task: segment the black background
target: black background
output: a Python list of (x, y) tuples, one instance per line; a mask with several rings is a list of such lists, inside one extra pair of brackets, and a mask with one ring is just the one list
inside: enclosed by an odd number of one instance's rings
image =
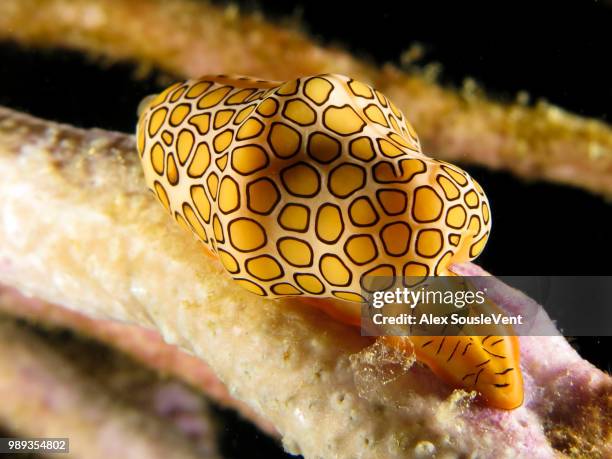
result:
[[(466, 7), (467, 2), (308, 2), (239, 1), (243, 10), (260, 11), (273, 20), (298, 19), (304, 29), (323, 43), (339, 44), (359, 56), (378, 63), (399, 62), (399, 55), (415, 42), (421, 43), (426, 51), (424, 63), (440, 61), (443, 69), (440, 80), (443, 84), (459, 87), (466, 76), (474, 77), (497, 100), (512, 100), (518, 91), (528, 90), (534, 100), (542, 98), (579, 114), (612, 122), (612, 70), (610, 65), (612, 38), (612, 3), (581, 0), (568, 2), (489, 2)], [(482, 184), (491, 202), (494, 224), (490, 241), (478, 262), (490, 272), (501, 275), (611, 275), (612, 246), (609, 241), (612, 224), (612, 205), (602, 198), (574, 188), (543, 183), (528, 183), (504, 173), (494, 173), (481, 168), (467, 167), (468, 171)], [(73, 52), (24, 50), (10, 44), (0, 44), (0, 104), (26, 111), (38, 116), (87, 127), (100, 127), (130, 132), (134, 129), (137, 104), (142, 97), (159, 89), (155, 73), (143, 81), (133, 80), (134, 67), (128, 63), (102, 65)], [(229, 457), (272, 457), (281, 452), (269, 439), (259, 438), (248, 425), (232, 421), (223, 444)], [(603, 369), (610, 371), (609, 338), (579, 338), (573, 342), (582, 354)], [(223, 411), (227, 420), (234, 416)]]

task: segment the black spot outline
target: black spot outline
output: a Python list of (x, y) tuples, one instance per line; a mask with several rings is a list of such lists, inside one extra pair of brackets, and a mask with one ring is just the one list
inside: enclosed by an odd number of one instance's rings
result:
[(389, 108), (391, 112), (398, 120), (398, 121), (402, 121), (403, 115), (400, 109), (391, 102), (393, 101), (389, 101)]
[(251, 117), (250, 119), (260, 124), (260, 128), (258, 132), (249, 136), (240, 138), (240, 130), (245, 124), (247, 120), (244, 120), (239, 129), (236, 131), (235, 140), (240, 141), (248, 140), (257, 137), (262, 133), (265, 128), (265, 125), (258, 119), (254, 117)]
[[(383, 188), (376, 191), (376, 196), (379, 203), (381, 207), (387, 215), (391, 216), (395, 216), (403, 214), (406, 210), (408, 205), (408, 197), (404, 191), (391, 188)], [(394, 193), (401, 194), (404, 198), (404, 202), (402, 210), (393, 213), (389, 212), (383, 204), (383, 202), (380, 196), (383, 193)]]
[[(253, 293), (250, 289), (249, 292), (250, 292), (263, 297), (268, 296), (266, 289), (257, 283), (250, 279), (244, 278), (231, 278), (237, 281), (246, 281), (255, 285), (261, 289), (263, 293), (261, 294), (254, 292)], [(245, 290), (249, 290), (244, 287), (241, 287), (247, 289)]]
[[(211, 88), (215, 84), (211, 81), (207, 80), (200, 80), (198, 81), (197, 81), (192, 85), (185, 91), (184, 98), (187, 100), (194, 100), (194, 99), (202, 97), (207, 94), (207, 93)], [(208, 84), (208, 85), (200, 95), (196, 96), (187, 96), (187, 94), (190, 90), (196, 86), (202, 83)]]
[[(450, 179), (462, 188), (466, 186), (469, 182), (467, 178), (463, 172), (454, 169), (447, 163), (445, 163), (441, 161), (438, 161), (441, 163), (441, 167), (447, 174), (449, 178)], [(456, 180), (452, 174), (448, 172), (449, 170), (463, 176), (465, 180), (465, 183), (463, 184)]]
[[(483, 221), (485, 225), (488, 225), (491, 218), (491, 212), (490, 207), (485, 200), (482, 200), (481, 203), (481, 210), (483, 217)], [(484, 209), (485, 205), (487, 209), (487, 211), (485, 214)], [(487, 215), (488, 213), (488, 218), (485, 219), (485, 215)]]
[[(194, 203), (196, 212), (203, 221), (207, 224), (209, 224), (211, 220), (212, 210), (212, 204), (209, 196), (208, 195), (206, 187), (200, 184), (196, 185), (192, 185), (190, 188), (190, 193), (191, 201)], [(193, 195), (193, 190), (196, 188), (202, 188), (207, 199), (209, 203), (209, 209), (210, 207), (208, 219), (205, 219), (201, 213), (200, 212), (197, 205), (195, 205), (195, 201)]]
[[(232, 121), (236, 114), (236, 110), (234, 109), (224, 109), (216, 111), (215, 111), (212, 123), (212, 127), (214, 130), (218, 130), (223, 128), (229, 125), (229, 124), (233, 124)], [(217, 127), (216, 124), (217, 119), (220, 113), (224, 113), (222, 112), (232, 112), (227, 122)], [(231, 131), (231, 128), (226, 129), (226, 130), (230, 129)]]
[[(354, 226), (359, 227), (370, 227), (376, 225), (380, 219), (380, 217), (377, 212), (375, 207), (372, 202), (368, 196), (360, 196), (352, 201), (348, 209), (348, 214), (349, 220)], [(369, 204), (375, 216), (375, 220), (371, 223), (365, 224), (360, 224), (353, 220), (351, 209), (356, 203), (361, 200), (366, 200)]]
[[(454, 201), (460, 198), (461, 196), (461, 190), (457, 186), (453, 180), (449, 179), (447, 175), (439, 174), (438, 173), (436, 177), (436, 181), (440, 186), (444, 194), (444, 195), (448, 201)], [(457, 196), (453, 198), (450, 198), (447, 193), (445, 188), (442, 184), (440, 180), (441, 178), (448, 180), (452, 186), (454, 186), (457, 191)]]
[[(177, 127), (181, 125), (189, 116), (192, 112), (191, 108), (192, 108), (190, 103), (180, 103), (173, 107), (172, 111), (168, 113), (170, 114), (167, 118), (168, 124), (173, 127)], [(187, 106), (189, 110), (187, 113), (180, 122), (176, 124), (172, 122), (172, 115), (176, 109), (177, 110), (180, 106)]]
[[(371, 122), (375, 124), (383, 127), (389, 129), (390, 127), (389, 123), (385, 116), (384, 112), (377, 103), (370, 103), (364, 108), (363, 109), (364, 116)], [(368, 116), (367, 111), (369, 107), (374, 107), (378, 109), (382, 115), (385, 120), (385, 124), (383, 124), (379, 122), (374, 120)]]
[(483, 226), (482, 222), (478, 215), (472, 215), (469, 219), (467, 227), (468, 229), (471, 225), (472, 220), (476, 219), (478, 223), (478, 230), (474, 232), (474, 236), (480, 234), (481, 230), (482, 230)]
[[(215, 171), (211, 171), (213, 172), (209, 173), (206, 179), (206, 188), (210, 197), (212, 200), (211, 204), (212, 206), (212, 202), (216, 202), (217, 200), (220, 180), (218, 175), (217, 175)], [(214, 194), (212, 192), (209, 180), (210, 180), (212, 176), (216, 176), (217, 182), (216, 188)]]
[[(246, 188), (247, 204), (247, 208), (251, 211), (257, 214), (262, 215), (270, 215), (274, 210), (276, 206), (279, 202), (281, 198), (280, 191), (277, 185), (270, 178), (266, 177), (261, 177), (249, 183)], [(249, 190), (251, 186), (259, 182), (269, 182), (273, 187), (276, 193), (276, 197), (273, 203), (270, 208), (267, 212), (262, 212), (255, 209), (251, 207), (251, 194)]]
[[(226, 86), (221, 86), (210, 91), (207, 91), (200, 96), (196, 104), (197, 109), (202, 110), (209, 109), (217, 106), (222, 104), (222, 103), (227, 97), (230, 93), (233, 88), (232, 86), (224, 85)], [(217, 103), (210, 106), (204, 107), (200, 106), (202, 99), (216, 92), (220, 92), (227, 88), (227, 92)]]
[[(394, 266), (389, 264), (380, 264), (371, 269), (362, 275), (360, 279), (360, 285), (363, 290), (369, 293), (376, 291), (374, 290), (368, 290), (364, 285), (364, 279), (372, 272), (381, 268), (390, 268), (392, 274), (389, 276), (382, 276), (385, 277), (395, 277), (396, 272)], [(381, 289), (378, 285), (376, 290), (384, 290), (394, 284), (394, 280), (391, 280), (391, 283), (386, 287)]]
[[(240, 194), (240, 186), (232, 177), (228, 175), (224, 175), (219, 181), (218, 187), (217, 200), (218, 198), (217, 206), (219, 210), (223, 215), (227, 215), (235, 211), (240, 208), (241, 199)], [(237, 196), (237, 201), (236, 206), (228, 211), (222, 211), (219, 196), (222, 185), (222, 183), (226, 180), (232, 181), (238, 191)]]
[[(388, 158), (395, 160), (402, 157), (402, 156), (406, 156), (408, 155), (406, 151), (405, 152), (405, 147), (400, 146), (398, 148), (397, 144), (391, 141), (384, 138), (380, 138), (375, 139), (377, 140), (378, 151), (379, 150), (381, 157)], [(400, 153), (394, 156), (390, 156), (384, 153), (383, 150), (382, 145), (382, 141), (384, 141), (388, 143), (393, 147), (397, 148), (400, 152)]]
[[(213, 231), (212, 231), (214, 238), (217, 243), (224, 244), (226, 240), (225, 237), (225, 233), (219, 217), (215, 211), (212, 216), (212, 227)], [(218, 223), (218, 225), (221, 231), (221, 239), (217, 239), (217, 236), (215, 230), (214, 232), (215, 224), (215, 218)]]
[(374, 93), (378, 101), (384, 108), (388, 108), (388, 102), (386, 96), (376, 89), (374, 89)]
[[(336, 88), (334, 84), (325, 78), (319, 75), (308, 78), (304, 81), (304, 85), (302, 91), (305, 97), (319, 107), (322, 106), (328, 102), (335, 88)], [(309, 82), (316, 79), (320, 79), (323, 80), (331, 85), (331, 88), (327, 95), (327, 96), (323, 102), (319, 103), (315, 101), (309, 96), (308, 96), (306, 92), (306, 88)]]
[[(352, 263), (358, 266), (362, 266), (367, 264), (375, 260), (378, 256), (378, 249), (374, 239), (371, 235), (367, 234), (356, 234), (350, 236), (346, 241), (343, 247), (344, 252)], [(374, 248), (375, 252), (374, 256), (370, 259), (364, 262), (357, 262), (351, 255), (347, 249), (347, 247), (351, 240), (358, 238), (362, 238), (366, 237), (370, 239)]]
[[(275, 98), (270, 96), (264, 99), (258, 104), (257, 103), (257, 107), (255, 110), (256, 113), (261, 116), (265, 118), (270, 118), (274, 116), (278, 113), (279, 107), (280, 106), (279, 101)], [(276, 107), (274, 111), (271, 115), (267, 115), (259, 111), (261, 105), (267, 100), (271, 100), (275, 103)]]
[[(196, 138), (192, 131), (188, 129), (181, 129), (175, 137), (176, 153), (177, 159), (182, 168), (187, 162), (192, 155), (194, 150), (194, 146), (196, 145)], [(178, 153), (178, 148), (179, 138), (183, 132), (187, 132), (192, 136), (193, 140), (190, 150), (186, 156), (184, 161), (180, 161), (180, 156)]]
[[(279, 226), (286, 230), (301, 233), (306, 233), (310, 224), (310, 220), (311, 214), (310, 207), (300, 204), (291, 202), (286, 204), (285, 204), (279, 213), (277, 219)], [(300, 207), (306, 209), (307, 215), (307, 222), (306, 227), (302, 230), (296, 230), (298, 229), (288, 227), (283, 225), (281, 221), (281, 217), (288, 206), (295, 206)]]
[[(301, 85), (301, 78), (296, 78), (298, 79), (294, 79), (283, 82), (281, 85), (274, 89), (274, 94), (275, 94), (281, 97), (289, 97), (294, 95), (298, 93), (300, 89)], [(292, 83), (295, 82), (295, 88), (294, 92), (288, 93), (282, 93), (278, 92), (282, 89), (282, 87), (289, 83)]]
[[(215, 135), (212, 140), (213, 151), (218, 155), (222, 153), (230, 148), (234, 142), (235, 137), (235, 133), (233, 129), (229, 128), (227, 128)], [(231, 135), (231, 139), (228, 145), (228, 146), (221, 150), (217, 150), (215, 144), (216, 139), (221, 136), (228, 132), (230, 132)]]
[[(415, 188), (413, 192), (414, 199), (412, 201), (411, 211), (411, 215), (415, 222), (422, 223), (429, 223), (439, 221), (444, 212), (444, 200), (440, 197), (435, 189), (429, 185), (423, 185)], [(419, 190), (423, 189), (425, 188), (431, 190), (439, 200), (441, 205), (439, 213), (433, 218), (424, 220), (417, 218), (415, 212), (415, 206), (418, 200), (417, 194)]]
[[(461, 240), (461, 234), (455, 233), (450, 233), (448, 237), (449, 244), (453, 246), (454, 247), (458, 247), (459, 244)], [(457, 236), (458, 240), (457, 243), (453, 243), (451, 239), (452, 236)]]
[[(152, 111), (148, 118), (148, 122), (146, 128), (146, 133), (150, 140), (151, 139), (156, 136), (163, 127), (167, 119), (170, 112), (167, 107), (161, 106)], [(159, 127), (155, 133), (151, 135), (151, 127), (152, 121), (154, 114), (162, 110), (166, 111), (166, 113)]]
[[(405, 158), (400, 161), (401, 174), (403, 174), (403, 170), (402, 161), (419, 161), (423, 165), (424, 169), (418, 172), (414, 172), (411, 176), (405, 179), (400, 179), (398, 175), (392, 162), (385, 160), (380, 161), (373, 165), (373, 178), (376, 183), (384, 184), (395, 183), (407, 183), (411, 181), (414, 177), (420, 174), (426, 173), (428, 169), (424, 162), (420, 159), (416, 158)], [(377, 176), (377, 170), (384, 166), (389, 166), (391, 169), (395, 178), (392, 180), (379, 180)]]
[[(404, 256), (408, 253), (410, 249), (410, 245), (413, 237), (413, 231), (411, 227), (406, 222), (402, 221), (394, 221), (384, 225), (379, 232), (380, 240), (383, 246), (384, 250), (386, 254), (392, 257), (400, 257)], [(407, 227), (409, 231), (409, 238), (406, 244), (406, 249), (402, 253), (396, 254), (391, 253), (387, 246), (387, 244), (383, 235), (386, 229), (391, 226), (395, 226), (396, 225), (401, 225)]]
[[(324, 282), (323, 282), (315, 275), (311, 273), (295, 273), (293, 276), (294, 281), (300, 289), (304, 290), (303, 291), (312, 295), (319, 295), (323, 294), (326, 290)], [(298, 276), (307, 276), (305, 275), (315, 277), (321, 284), (323, 289), (319, 292), (312, 292), (308, 290), (301, 286), (299, 282), (297, 280)]]
[(402, 139), (409, 145), (407, 146), (406, 146), (401, 143), (393, 138), (392, 135), (395, 135), (401, 138), (403, 137), (396, 132), (387, 132), (387, 137), (390, 141), (395, 143), (401, 149), (406, 149), (411, 151), (415, 153), (421, 153), (421, 151), (419, 147), (414, 145), (411, 146), (409, 141), (405, 140), (407, 139)]
[[(195, 149), (194, 152), (198, 149), (201, 144), (205, 144), (208, 152), (209, 157), (209, 161), (207, 166), (206, 167), (200, 175), (192, 175), (190, 171), (192, 163), (195, 158), (195, 152), (192, 159), (192, 160), (187, 168), (187, 175), (191, 178), (199, 178), (203, 177), (206, 172), (209, 168), (211, 164), (212, 157), (208, 143), (208, 142), (204, 141), (199, 143)], [(186, 160), (185, 165), (187, 162)]]
[[(237, 91), (230, 96), (227, 97), (224, 103), (225, 106), (234, 106), (238, 105), (243, 104), (248, 101), (250, 97), (254, 95), (258, 90), (257, 88), (248, 88), (236, 87)], [(250, 91), (250, 92), (242, 101), (238, 102), (231, 102), (230, 104), (229, 100), (233, 97), (245, 91)]]
[[(281, 170), (280, 175), (281, 181), (284, 187), (292, 196), (303, 197), (309, 198), (315, 196), (320, 193), (321, 187), (321, 178), (317, 169), (313, 167), (305, 161), (299, 161)], [(286, 183), (285, 178), (285, 173), (291, 169), (295, 168), (302, 165), (313, 171), (317, 177), (317, 189), (313, 193), (309, 194), (303, 194), (295, 193), (289, 189)]]
[[(330, 203), (325, 203), (318, 208), (317, 213), (315, 217), (315, 233), (319, 241), (326, 244), (335, 244), (340, 238), (345, 230), (345, 226), (344, 221), (342, 217), (342, 212), (340, 207), (334, 204)], [(319, 224), (318, 226), (319, 214), (321, 213), (322, 209), (328, 207), (332, 207), (337, 210), (340, 217), (341, 226), (341, 230), (338, 235), (335, 239), (331, 241), (327, 241), (320, 236), (319, 231)]]
[(364, 302), (366, 301), (364, 297), (360, 294), (353, 292), (349, 291), (335, 290), (331, 290), (332, 295), (336, 298), (343, 301), (353, 301), (351, 300), (347, 300), (344, 298), (339, 297), (337, 294), (340, 293), (346, 293), (355, 294), (361, 297), (363, 303)]
[[(425, 281), (426, 277), (430, 276), (430, 271), (429, 266), (423, 263), (418, 262), (414, 261), (411, 261), (404, 264), (402, 268), (402, 286), (409, 288), (413, 288), (418, 285)], [(405, 273), (406, 267), (411, 264), (415, 264), (426, 268), (426, 274), (423, 276), (415, 276), (417, 275), (407, 276)], [(410, 283), (408, 282), (408, 278), (413, 279), (421, 279), (416, 282)]]
[[(284, 276), (285, 274), (284, 270), (281, 264), (273, 257), (266, 254), (247, 259), (244, 264), (246, 272), (251, 276), (261, 281), (266, 282), (276, 280)], [(280, 273), (278, 276), (267, 279), (261, 278), (257, 276), (250, 271), (248, 266), (250, 261), (251, 262), (258, 259), (263, 259), (261, 258), (266, 258), (272, 260), (280, 269)]]
[[(174, 142), (174, 136), (171, 132), (167, 130), (163, 130), (160, 136), (164, 144), (168, 147), (170, 147)], [(165, 133), (169, 134), (171, 137), (171, 139), (170, 143), (167, 143), (163, 136)]]
[[(430, 272), (429, 266), (423, 263), (418, 262), (414, 261), (410, 261), (406, 263), (405, 263), (403, 267), (402, 268), (402, 275), (404, 278), (407, 277), (425, 277), (429, 276)], [(419, 265), (426, 268), (426, 274), (423, 276), (406, 276), (405, 273), (406, 267), (411, 264), (414, 265)]]
[[(282, 122), (276, 121), (271, 124), (266, 140), (271, 150), (275, 157), (282, 159), (289, 159), (296, 155), (300, 150), (302, 142), (302, 137), (301, 133), (292, 127)], [(280, 125), (293, 131), (298, 135), (298, 139), (296, 150), (288, 156), (283, 156), (279, 155), (273, 145), (272, 140), (272, 133), (276, 125)]]
[[(355, 110), (350, 104), (345, 104), (341, 106), (329, 105), (323, 112), (321, 122), (325, 128), (334, 133), (338, 135), (343, 137), (347, 137), (355, 135), (362, 132), (367, 124), (359, 114)], [(346, 107), (349, 107), (361, 121), (362, 125), (359, 130), (351, 132), (346, 134), (340, 133), (336, 131), (329, 126), (327, 124), (325, 120), (326, 114), (329, 110), (334, 109), (342, 109)]]
[[(372, 161), (376, 158), (376, 153), (373, 142), (369, 136), (361, 136), (351, 140), (349, 143), (349, 155), (359, 161), (363, 162), (368, 163)], [(353, 153), (352, 147), (353, 143), (361, 139), (365, 139), (369, 142), (371, 149), (372, 153), (372, 157), (370, 159), (366, 160), (357, 156)]]
[[(256, 220), (246, 217), (239, 217), (234, 219), (228, 223), (227, 228), (228, 233), (228, 237), (230, 244), (233, 248), (239, 252), (244, 253), (250, 253), (260, 249), (266, 245), (268, 241), (267, 235), (264, 229)], [(262, 244), (252, 249), (248, 250), (244, 250), (237, 248), (232, 239), (231, 225), (241, 220), (246, 220), (250, 222), (254, 223), (260, 228), (263, 235), (263, 240)]]
[[(225, 270), (231, 274), (236, 274), (240, 273), (240, 264), (231, 253), (223, 249), (218, 248), (220, 249), (217, 249), (217, 253), (218, 255), (221, 251), (222, 252), (228, 255), (235, 261), (237, 266), (237, 270), (235, 271), (231, 271), (222, 263), (221, 263)], [(220, 255), (219, 257), (219, 262), (220, 260)]]
[[(364, 188), (367, 182), (367, 172), (365, 168), (360, 165), (348, 162), (343, 162), (332, 169), (329, 173), (327, 179), (327, 187), (330, 193), (335, 197), (340, 199), (344, 199), (348, 198), (358, 191)], [(358, 169), (362, 174), (361, 185), (355, 188), (347, 194), (343, 195), (337, 194), (333, 190), (331, 185), (333, 176), (340, 168), (350, 167)]]
[[(189, 124), (195, 128), (199, 135), (203, 136), (209, 133), (211, 129), (211, 118), (210, 113), (202, 113), (198, 114), (194, 114), (193, 116), (189, 117), (187, 121), (188, 123)], [(197, 117), (200, 116), (208, 116), (208, 128), (206, 132), (202, 132), (199, 127), (198, 125), (193, 122), (192, 123), (193, 118)]]
[[(464, 201), (468, 208), (473, 209), (477, 209), (479, 206), (480, 200), (478, 194), (475, 190), (469, 190), (464, 194), (463, 198), (463, 202)], [(475, 195), (476, 195), (477, 200), (477, 204), (473, 206), (469, 205), (467, 201), (467, 196), (472, 193)]]
[(405, 169), (404, 164), (408, 162), (417, 161), (421, 163), (423, 165), (424, 169), (423, 171), (413, 173), (409, 178), (402, 182), (402, 183), (406, 183), (412, 180), (415, 176), (420, 174), (427, 173), (428, 169), (427, 165), (424, 160), (417, 158), (407, 157), (409, 158), (402, 158), (399, 162), (399, 166), (402, 174), (404, 173)]
[[(166, 163), (165, 168), (166, 172), (165, 176), (168, 182), (171, 186), (176, 186), (179, 184), (180, 180), (181, 171), (180, 170), (178, 166), (177, 168), (176, 160), (174, 159), (174, 155), (172, 152), (168, 152), (166, 156)], [(177, 178), (175, 183), (170, 182), (169, 172), (168, 174), (169, 169), (168, 165), (171, 158), (174, 163), (174, 164), (177, 174)]]
[(452, 256), (455, 253), (451, 250), (447, 250), (440, 258), (435, 267), (434, 272), (436, 276), (439, 276), (441, 271), (440, 268), (446, 268), (449, 266), (446, 266), (442, 267), (441, 264), (445, 257), (449, 254)]
[[(320, 273), (323, 278), (327, 283), (336, 287), (347, 287), (352, 283), (353, 275), (351, 271), (345, 264), (340, 257), (332, 253), (326, 253), (320, 257), (318, 267)], [(333, 283), (325, 276), (323, 272), (322, 267), (323, 258), (327, 257), (332, 257), (336, 259), (345, 269), (348, 272), (349, 278), (346, 284), (337, 284)]]
[(364, 83), (360, 82), (358, 83), (361, 83), (368, 87), (370, 91), (370, 97), (359, 95), (355, 93), (350, 84), (357, 81), (353, 79), (349, 79), (346, 83), (348, 88), (350, 92), (353, 96), (368, 100), (373, 100), (375, 99), (374, 92), (373, 88), (370, 86)]
[[(268, 167), (270, 160), (266, 150), (257, 144), (249, 144), (245, 145), (241, 145), (231, 150), (231, 165), (233, 170), (240, 175), (244, 176), (248, 176), (265, 168)], [(256, 169), (250, 171), (246, 173), (239, 171), (236, 167), (234, 162), (234, 158), (237, 150), (243, 149), (248, 147), (254, 147), (263, 152), (265, 159), (264, 164)]]
[(172, 85), (164, 90), (161, 94), (166, 93), (164, 99), (156, 104), (151, 106), (150, 109), (154, 109), (159, 107), (164, 104), (168, 101), (170, 96), (176, 89), (182, 85), (183, 85), (183, 82), (177, 82)]
[[(239, 125), (251, 116), (255, 108), (258, 104), (254, 103), (252, 105), (248, 105), (238, 111), (237, 112), (232, 122), (233, 125), (237, 126)], [(239, 121), (238, 120), (239, 117), (242, 112), (246, 110), (252, 106), (254, 107), (245, 118)]]
[[(303, 127), (307, 126), (311, 126), (316, 123), (317, 119), (317, 115), (316, 111), (305, 102), (303, 98), (297, 97), (299, 98), (293, 98), (285, 101), (283, 105), (282, 116), (287, 120), (291, 121), (291, 122)], [(305, 105), (313, 112), (314, 118), (312, 122), (308, 123), (302, 123), (295, 120), (287, 116), (286, 112), (289, 104), (296, 101), (297, 101)]]
[[(161, 142), (158, 141), (151, 147), (149, 157), (151, 167), (155, 173), (161, 177), (164, 176), (165, 169), (166, 167), (166, 163), (165, 156), (167, 156), (167, 152), (166, 151), (162, 145)], [(153, 159), (153, 151), (154, 149), (158, 144), (160, 148), (161, 148), (163, 153), (162, 164), (162, 170), (158, 171), (154, 164)]]
[(481, 242), (484, 238), (488, 238), (489, 234), (489, 232), (488, 230), (485, 234), (470, 246), (470, 250), (469, 253), (471, 258), (474, 258), (478, 255), (474, 255), (473, 253), (473, 250), (474, 246)]
[(184, 215), (177, 211), (174, 211), (173, 217), (175, 221), (177, 221), (178, 224), (178, 220), (177, 216), (180, 216), (184, 222), (188, 225), (188, 223)]
[[(187, 214), (185, 210), (185, 207), (189, 208), (193, 213), (196, 217), (197, 220), (199, 213), (196, 209), (195, 211), (192, 206), (188, 203), (187, 202), (183, 202), (181, 209), (183, 212), (185, 221), (186, 221), (188, 225), (192, 230), (192, 231), (196, 237), (200, 238), (196, 230), (189, 220), (186, 216)], [(198, 221), (202, 227), (204, 232), (205, 238), (202, 242), (209, 242), (210, 238), (203, 225)]]
[[(303, 293), (298, 286), (292, 285), (291, 283), (287, 282), (282, 282), (274, 284), (270, 288), (270, 289), (275, 295), (290, 296), (296, 296), (303, 295)], [(298, 293), (294, 293), (288, 294), (277, 293), (274, 289), (276, 289), (274, 288), (281, 285), (288, 285), (298, 290)]]
[[(422, 257), (431, 259), (434, 258), (443, 250), (444, 246), (444, 239), (442, 231), (436, 228), (429, 228), (425, 229), (422, 229), (417, 233), (415, 241), (415, 249), (417, 254)], [(439, 250), (434, 254), (430, 256), (428, 255), (424, 255), (420, 252), (419, 251), (418, 246), (418, 242), (420, 234), (427, 231), (431, 231), (439, 233), (441, 235), (440, 240), (443, 242), (441, 242)]]
[[(400, 132), (400, 123), (398, 123), (397, 119), (392, 113), (388, 111), (387, 119), (390, 125), (390, 130), (395, 133)], [(396, 144), (401, 145), (403, 148), (403, 145), (390, 137), (389, 138), (389, 134), (387, 134), (387, 137)]]
[[(222, 172), (224, 172), (226, 168), (229, 161), (229, 156), (228, 152), (226, 152), (219, 157), (215, 159), (215, 163), (218, 169)], [(225, 157), (225, 165), (222, 167), (220, 164), (220, 163)]]
[[(316, 131), (311, 133), (308, 137), (306, 150), (309, 157), (310, 157), (315, 161), (322, 164), (328, 164), (336, 160), (341, 154), (342, 146), (340, 142), (336, 139), (320, 131)], [(323, 136), (333, 141), (337, 146), (337, 151), (335, 155), (329, 160), (324, 161), (316, 157), (311, 152), (311, 142), (314, 136)]]
[[(278, 239), (276, 243), (277, 250), (280, 256), (288, 263), (292, 266), (302, 268), (312, 267), (314, 262), (314, 254), (312, 248), (308, 242), (297, 238), (286, 236), (288, 237), (283, 237)], [(310, 263), (303, 265), (297, 265), (289, 261), (283, 254), (280, 248), (281, 242), (286, 240), (292, 240), (300, 242), (307, 246), (310, 254)]]
[[(456, 229), (460, 229), (464, 228), (468, 220), (468, 215), (464, 208), (462, 204), (455, 204), (449, 208), (447, 212), (444, 220), (445, 224), (451, 228)], [(448, 216), (452, 209), (456, 208), (457, 207), (461, 208), (464, 212), (465, 216), (463, 224), (460, 227), (454, 226), (448, 222)]]
[[(147, 148), (150, 139), (149, 138), (146, 131), (147, 130), (145, 120), (144, 118), (137, 123), (136, 142), (137, 152), (138, 152), (140, 159), (142, 159)], [(165, 142), (162, 136), (162, 140)], [(142, 147), (140, 146), (142, 142)], [(174, 140), (174, 136), (172, 140)]]
[(258, 100), (260, 100), (265, 93), (266, 95), (267, 90), (265, 89), (259, 89), (259, 90), (249, 96), (243, 103), (249, 103)]

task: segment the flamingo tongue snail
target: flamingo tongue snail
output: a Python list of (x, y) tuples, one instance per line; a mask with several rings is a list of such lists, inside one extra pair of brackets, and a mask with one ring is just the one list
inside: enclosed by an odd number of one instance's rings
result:
[[(481, 187), (461, 168), (423, 155), (415, 131), (392, 102), (372, 87), (344, 76), (327, 74), (296, 79), (284, 83), (240, 77), (208, 76), (173, 85), (153, 99), (143, 101), (137, 132), (137, 145), (148, 186), (180, 225), (194, 233), (237, 283), (253, 293), (270, 298), (298, 296), (346, 322), (359, 325), (362, 281), (367, 276), (452, 276), (449, 265), (474, 259), (484, 248), (492, 223), (487, 199)], [(385, 337), (389, 345), (414, 349), (416, 358), (453, 386), (478, 391), (489, 406), (510, 410), (522, 404), (523, 396), (517, 337), (509, 336), (411, 337)]]

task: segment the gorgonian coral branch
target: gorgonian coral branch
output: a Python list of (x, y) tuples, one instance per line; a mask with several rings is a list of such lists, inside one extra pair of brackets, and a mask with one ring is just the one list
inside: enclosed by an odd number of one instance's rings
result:
[[(0, 235), (0, 282), (90, 316), (111, 318), (159, 330), (164, 338), (205, 360), (232, 392), (272, 422), (283, 437), (286, 449), (312, 457), (410, 457), (427, 450), (458, 455), (554, 457), (559, 451), (609, 456), (611, 378), (581, 359), (562, 336), (521, 337), (521, 359), (525, 380), (525, 404), (509, 413), (471, 404), (467, 393), (450, 389), (425, 368), (415, 364), (390, 379), (374, 379), (381, 385), (367, 393), (360, 381), (373, 371), (368, 366), (384, 367), (388, 361), (367, 349), (373, 342), (349, 327), (331, 321), (324, 314), (291, 301), (272, 301), (256, 297), (237, 286), (215, 262), (204, 256), (201, 244), (191, 239), (167, 217), (145, 188), (133, 137), (99, 130), (81, 130), (46, 122), (5, 109), (0, 110), (0, 168), (5, 172), (0, 187), (2, 197)], [(501, 307), (516, 310), (527, 300), (519, 292), (503, 288), (494, 301)], [(484, 273), (473, 265), (466, 265), (462, 274), (475, 275)]]

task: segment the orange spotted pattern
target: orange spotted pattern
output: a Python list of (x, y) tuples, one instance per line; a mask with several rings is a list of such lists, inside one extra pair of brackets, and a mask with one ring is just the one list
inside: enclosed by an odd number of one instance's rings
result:
[(212, 76), (175, 84), (147, 104), (141, 115), (137, 131), (137, 141), (147, 184), (178, 223), (192, 231), (240, 285), (258, 295), (269, 297), (300, 296), (362, 302), (363, 279), (367, 276), (409, 276), (448, 275), (450, 264), (474, 259), (483, 250), (491, 227), (489, 204), (481, 187), (465, 172), (455, 166), (423, 155), (416, 133), (399, 110), (384, 95), (368, 85), (340, 75), (327, 74), (296, 79), (283, 83), (240, 77)]
[(174, 85), (159, 96), (143, 114), (137, 135), (147, 182), (174, 217), (189, 226), (242, 285), (257, 294), (270, 297), (309, 295), (361, 301), (361, 279), (366, 275), (446, 275), (448, 264), (473, 259), (482, 251), (490, 230), (488, 202), (481, 188), (461, 169), (423, 155), (414, 130), (389, 100), (369, 86), (340, 75), (323, 75), (298, 79), (283, 84), (242, 78), (210, 77)]

